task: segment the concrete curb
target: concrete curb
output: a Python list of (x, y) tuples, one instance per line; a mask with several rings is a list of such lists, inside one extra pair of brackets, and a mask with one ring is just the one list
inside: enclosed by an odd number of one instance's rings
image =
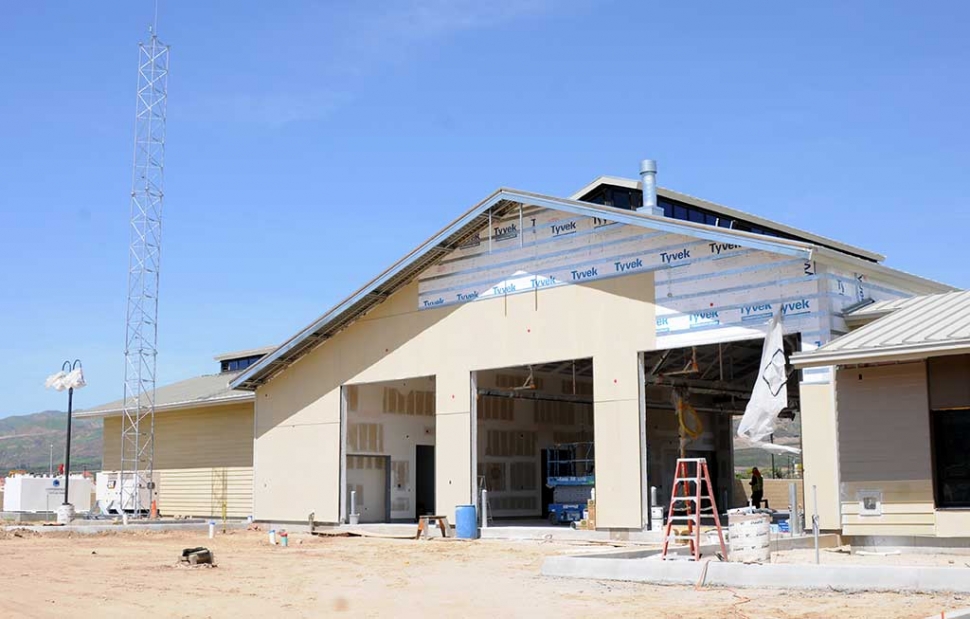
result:
[(702, 585), (740, 587), (811, 589), (830, 589), (840, 591), (913, 591), (970, 592), (970, 568), (864, 566), (825, 566), (810, 564), (746, 564), (709, 561), (706, 576), (703, 572), (704, 562), (664, 561), (657, 559), (623, 559), (564, 557), (549, 557), (543, 563), (541, 573), (546, 576), (629, 581), (676, 585), (695, 585), (703, 578)]
[[(165, 531), (208, 531), (208, 521), (197, 521), (185, 523), (154, 523), (132, 524), (127, 525), (106, 523), (98, 524), (76, 524), (61, 526), (15, 525), (2, 527), (7, 531), (25, 530), (43, 534), (63, 534), (67, 533), (88, 534), (96, 534), (105, 532), (118, 533), (126, 533), (142, 531), (150, 531), (154, 532)], [(249, 524), (245, 522), (237, 523), (231, 522), (224, 525), (229, 529), (245, 529)], [(217, 530), (221, 530), (223, 523), (217, 523)]]
[(966, 608), (944, 611), (939, 616), (935, 615), (925, 618), (928, 619), (970, 619), (970, 607)]

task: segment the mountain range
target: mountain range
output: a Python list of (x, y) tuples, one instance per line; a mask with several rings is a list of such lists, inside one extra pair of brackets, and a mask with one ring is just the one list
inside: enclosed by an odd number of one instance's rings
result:
[[(5, 476), (9, 470), (24, 470), (34, 473), (47, 473), (50, 467), (51, 449), (53, 444), (53, 467), (56, 471), (59, 465), (64, 462), (67, 417), (66, 412), (48, 410), (32, 414), (0, 418), (0, 476)], [(88, 470), (97, 471), (101, 469), (102, 451), (102, 421), (98, 419), (81, 419), (75, 418), (72, 423), (71, 470), (77, 472)]]

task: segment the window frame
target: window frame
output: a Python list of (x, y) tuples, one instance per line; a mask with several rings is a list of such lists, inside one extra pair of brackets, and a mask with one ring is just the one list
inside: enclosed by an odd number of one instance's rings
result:
[[(938, 510), (970, 510), (970, 493), (964, 501), (947, 501), (944, 497), (944, 484), (948, 477), (942, 475), (943, 463), (940, 456), (943, 450), (938, 448), (938, 442), (954, 434), (954, 429), (942, 427), (942, 420), (947, 417), (966, 416), (964, 423), (970, 423), (970, 407), (952, 407), (954, 408), (933, 409), (929, 410), (930, 432), (930, 442), (934, 508)], [(970, 469), (970, 450), (965, 450), (962, 464), (965, 468)], [(953, 463), (945, 463), (952, 468)]]

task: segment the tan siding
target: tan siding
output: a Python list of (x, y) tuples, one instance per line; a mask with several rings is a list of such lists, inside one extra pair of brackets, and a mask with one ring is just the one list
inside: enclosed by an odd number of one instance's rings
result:
[(862, 482), (888, 480), (920, 480), (931, 479), (929, 423), (925, 364), (921, 363), (906, 364), (843, 370), (839, 371), (837, 399), (841, 482)]
[[(935, 531), (926, 367), (922, 362), (841, 370), (838, 374), (838, 431), (841, 479), (841, 508), (843, 533), (847, 535), (933, 535)], [(877, 491), (882, 493), (883, 506), (881, 516), (859, 516), (859, 491)]]
[[(248, 403), (157, 413), (155, 417), (155, 469), (158, 473), (158, 508), (163, 515), (184, 516), (221, 516), (225, 502), (227, 517), (244, 517), (252, 514), (253, 420), (253, 404)], [(103, 470), (118, 470), (119, 464), (121, 417), (109, 417), (104, 420)]]

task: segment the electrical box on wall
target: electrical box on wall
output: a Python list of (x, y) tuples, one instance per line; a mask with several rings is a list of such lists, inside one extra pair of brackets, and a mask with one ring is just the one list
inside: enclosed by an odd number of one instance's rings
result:
[(859, 512), (860, 516), (882, 516), (882, 492), (877, 490), (860, 490), (857, 494), (859, 505)]

